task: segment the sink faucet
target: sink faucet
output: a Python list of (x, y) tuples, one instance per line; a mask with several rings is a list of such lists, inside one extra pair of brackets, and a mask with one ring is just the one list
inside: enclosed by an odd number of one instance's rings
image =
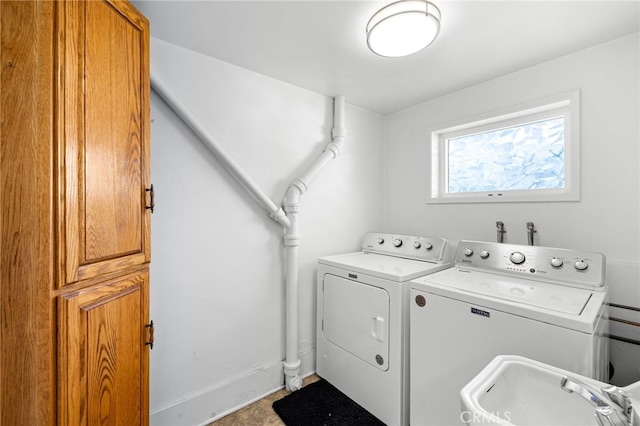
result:
[(562, 389), (569, 393), (575, 393), (583, 398), (595, 407), (595, 418), (600, 426), (640, 426), (640, 421), (634, 412), (631, 401), (628, 395), (615, 386), (608, 386), (601, 388), (601, 393), (595, 390), (589, 386), (577, 380), (570, 379), (566, 376), (562, 376), (560, 385)]
[(534, 233), (537, 233), (536, 229), (535, 231), (535, 226), (533, 222), (528, 222), (526, 223), (528, 238), (528, 245), (534, 246)]
[(506, 232), (504, 228), (504, 224), (502, 221), (498, 221), (496, 222), (497, 232), (497, 242), (499, 243), (503, 243), (504, 241), (504, 235)]

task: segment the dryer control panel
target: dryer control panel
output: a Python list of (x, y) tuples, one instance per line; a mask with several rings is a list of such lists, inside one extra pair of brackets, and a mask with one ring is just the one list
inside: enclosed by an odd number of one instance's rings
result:
[(448, 262), (447, 255), (447, 240), (443, 238), (438, 238), (419, 236), (413, 236), (397, 234), (377, 233), (367, 233), (363, 239), (362, 248), (363, 252), (382, 254), (416, 260), (426, 261), (436, 263), (443, 263)]
[(605, 278), (605, 271), (606, 259), (602, 253), (556, 248), (475, 241), (461, 240), (458, 245), (455, 261), (456, 266), (462, 269), (475, 270), (485, 270), (489, 272), (511, 275), (565, 285), (604, 291), (606, 287)]

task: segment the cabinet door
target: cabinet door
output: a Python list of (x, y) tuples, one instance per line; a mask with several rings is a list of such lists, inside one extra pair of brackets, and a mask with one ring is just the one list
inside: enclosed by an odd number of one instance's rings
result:
[(127, 2), (101, 0), (85, 2), (59, 2), (59, 20), (65, 30), (60, 33), (63, 75), (62, 82), (63, 103), (58, 115), (63, 121), (59, 155), (64, 178), (60, 199), (61, 233), (64, 237), (60, 249), (64, 252), (62, 284), (72, 283), (148, 262), (150, 257), (149, 210), (145, 207), (150, 204), (149, 181), (149, 47), (148, 21)]
[(59, 368), (59, 425), (120, 425), (124, 426), (147, 425), (149, 421), (148, 392), (148, 377), (149, 341), (152, 337), (152, 330), (148, 323), (148, 270), (144, 269), (139, 272), (62, 295), (59, 304), (60, 337)]

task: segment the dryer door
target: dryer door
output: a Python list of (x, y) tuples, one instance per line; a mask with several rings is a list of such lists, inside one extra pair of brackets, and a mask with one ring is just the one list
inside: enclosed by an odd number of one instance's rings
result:
[(384, 371), (388, 370), (389, 342), (389, 295), (384, 289), (328, 274), (324, 276), (323, 307), (323, 331), (325, 339), (342, 348), (357, 357), (377, 368)]

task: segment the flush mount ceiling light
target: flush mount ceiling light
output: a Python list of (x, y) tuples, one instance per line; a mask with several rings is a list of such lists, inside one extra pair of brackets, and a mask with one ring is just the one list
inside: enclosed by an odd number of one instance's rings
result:
[(411, 55), (420, 51), (432, 43), (438, 35), (440, 28), (440, 11), (433, 3), (423, 0), (401, 0), (385, 6), (374, 14), (366, 26), (367, 44), (372, 51), (378, 55), (386, 57), (399, 57)]

